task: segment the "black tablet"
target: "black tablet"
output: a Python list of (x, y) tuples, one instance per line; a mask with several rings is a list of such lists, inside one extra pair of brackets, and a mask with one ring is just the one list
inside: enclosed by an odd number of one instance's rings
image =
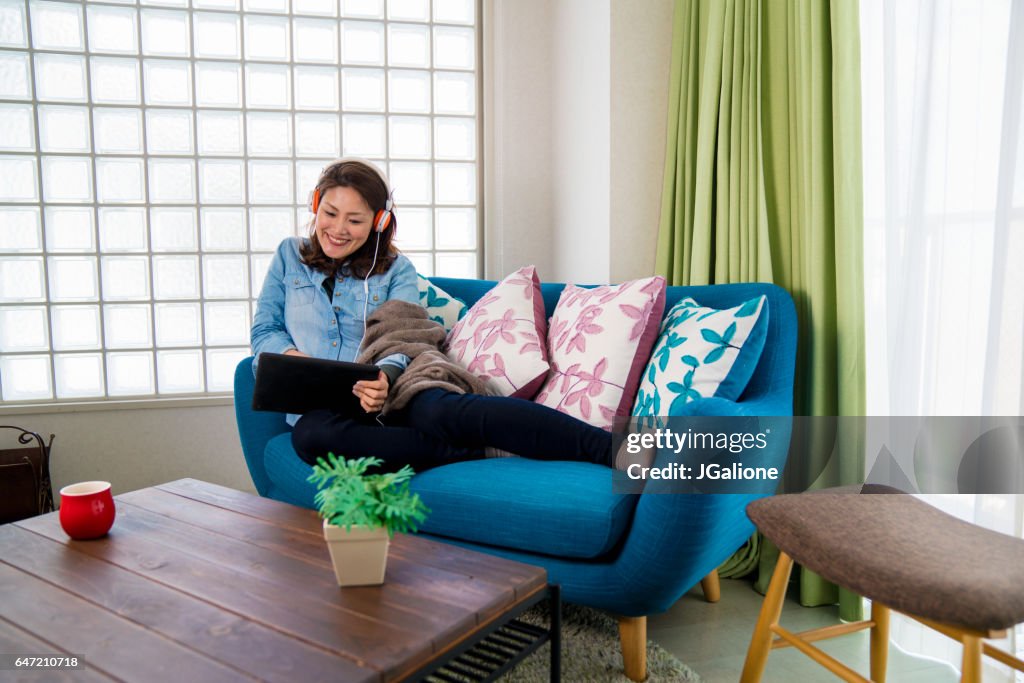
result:
[(303, 414), (315, 409), (327, 408), (357, 417), (366, 415), (352, 389), (356, 381), (377, 379), (380, 371), (379, 366), (265, 352), (259, 355), (252, 406), (253, 410)]

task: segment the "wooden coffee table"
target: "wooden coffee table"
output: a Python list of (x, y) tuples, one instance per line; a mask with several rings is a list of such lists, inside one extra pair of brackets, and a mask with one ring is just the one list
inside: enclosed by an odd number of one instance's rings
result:
[[(85, 659), (82, 670), (62, 672), (74, 680), (164, 681), (315, 680), (354, 681), (451, 680), (453, 672), (483, 679), (506, 670), (549, 638), (552, 643), (552, 680), (558, 680), (559, 614), (557, 589), (548, 587), (544, 569), (409, 535), (397, 535), (392, 541), (384, 586), (340, 589), (335, 582), (319, 518), (312, 511), (195, 480), (185, 479), (116, 496), (117, 519), (107, 538), (73, 542), (62, 532), (56, 512), (0, 527), (0, 653), (31, 655), (79, 655)], [(524, 610), (547, 598), (553, 601), (553, 627), (550, 632), (513, 620)]]

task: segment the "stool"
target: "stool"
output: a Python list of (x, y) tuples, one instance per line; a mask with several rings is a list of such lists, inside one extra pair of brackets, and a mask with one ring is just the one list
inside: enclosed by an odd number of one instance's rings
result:
[[(982, 641), (986, 638), (1002, 638), (1008, 629), (1024, 620), (1024, 540), (991, 531), (948, 515), (914, 497), (885, 487), (867, 485), (758, 499), (747, 506), (748, 515), (761, 532), (780, 549), (780, 557), (770, 583), (746, 657), (740, 683), (760, 682), (770, 649), (793, 646), (846, 681), (868, 680), (810, 643), (870, 628), (870, 673), (872, 680), (884, 683), (889, 639), (889, 609), (897, 610), (963, 644), (962, 682), (980, 683), (982, 653), (1023, 672), (1023, 661)], [(836, 584), (872, 600), (871, 619), (794, 633), (777, 624), (794, 560)]]

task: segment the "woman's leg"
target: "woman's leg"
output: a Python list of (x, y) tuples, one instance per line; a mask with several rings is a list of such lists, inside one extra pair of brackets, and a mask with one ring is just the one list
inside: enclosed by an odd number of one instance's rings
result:
[(489, 446), (534, 459), (583, 461), (612, 466), (612, 436), (609, 432), (543, 405), (516, 398), (453, 393), (438, 389), (429, 389), (417, 395), (406, 408), (406, 418), (408, 425), (435, 438), (461, 447), (478, 448)]
[[(315, 464), (318, 457), (326, 457), (328, 451), (348, 458), (377, 457), (383, 460), (380, 471), (395, 471), (408, 463), (418, 472), (449, 463), (483, 457), (482, 449), (456, 446), (406, 426), (382, 426), (373, 422), (361, 422), (321, 408), (307, 413), (300, 418), (292, 431), (292, 444), (301, 459), (310, 464)], [(404, 421), (397, 415), (393, 420), (400, 425)]]

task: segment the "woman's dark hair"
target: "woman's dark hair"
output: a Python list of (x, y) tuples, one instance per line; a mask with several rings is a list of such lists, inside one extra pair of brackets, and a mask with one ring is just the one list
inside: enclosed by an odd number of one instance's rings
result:
[[(321, 174), (316, 187), (322, 197), (333, 187), (349, 187), (358, 192), (370, 208), (373, 215), (384, 209), (389, 195), (389, 189), (381, 173), (367, 163), (359, 160), (340, 160), (325, 168)], [(398, 254), (398, 250), (392, 243), (397, 226), (397, 217), (392, 213), (390, 224), (379, 236), (379, 248), (377, 244), (378, 236), (374, 229), (375, 225), (371, 217), (371, 231), (365, 243), (346, 260), (353, 275), (359, 279), (386, 272)], [(300, 247), (300, 256), (304, 264), (331, 277), (335, 276), (341, 264), (324, 253), (316, 234), (316, 216), (310, 223), (309, 241)], [(377, 258), (373, 273), (369, 273), (373, 260), (377, 248)]]

